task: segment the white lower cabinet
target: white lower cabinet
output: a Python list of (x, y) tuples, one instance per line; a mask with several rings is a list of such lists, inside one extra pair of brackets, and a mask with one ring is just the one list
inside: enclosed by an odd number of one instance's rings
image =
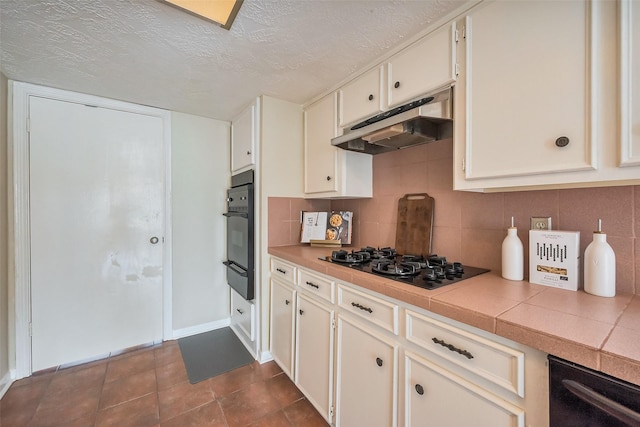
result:
[(325, 419), (337, 427), (367, 426), (372, 427), (420, 426), (455, 427), (548, 427), (548, 370), (544, 353), (417, 307), (347, 283), (338, 283), (331, 277), (274, 259), (273, 265), (286, 272), (273, 268), (271, 283), (271, 350), (275, 360)]
[(277, 332), (270, 335), (270, 343), (271, 353), (274, 359), (285, 373), (291, 378), (293, 378), (294, 346), (295, 339), (296, 291), (287, 285), (277, 280), (271, 279), (271, 314), (270, 318), (271, 330)]
[(388, 427), (397, 425), (398, 347), (398, 343), (371, 328), (360, 324), (339, 313), (338, 321), (336, 419), (336, 426), (351, 427), (349, 426)]
[(506, 427), (524, 427), (525, 414), (523, 409), (510, 403), (438, 365), (412, 352), (405, 352), (405, 423), (406, 427), (475, 426)]
[(333, 324), (334, 312), (332, 308), (299, 292), (297, 302), (296, 325), (296, 368), (295, 383), (324, 418), (331, 422), (333, 414), (333, 377), (334, 373), (333, 366), (334, 342)]

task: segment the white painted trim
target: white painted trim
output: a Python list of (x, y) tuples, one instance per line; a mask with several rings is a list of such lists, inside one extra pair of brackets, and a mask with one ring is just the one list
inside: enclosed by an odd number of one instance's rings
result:
[(12, 371), (8, 371), (0, 380), (0, 400), (4, 396), (13, 382), (13, 378)]
[(270, 351), (263, 351), (261, 352), (260, 352), (258, 360), (260, 364), (263, 364), (270, 361), (274, 360), (273, 356)]
[(16, 369), (15, 375), (17, 379), (31, 375), (32, 369), (31, 338), (29, 332), (29, 326), (31, 318), (30, 234), (29, 199), (29, 142), (27, 129), (30, 96), (44, 97), (49, 99), (88, 104), (116, 110), (146, 115), (161, 118), (163, 125), (165, 160), (165, 230), (163, 286), (163, 334), (165, 339), (172, 334), (171, 236), (171, 176), (170, 172), (171, 158), (171, 117), (169, 111), (100, 97), (10, 80), (9, 84), (11, 93), (10, 110), (12, 120), (9, 126), (9, 150), (13, 167), (13, 183), (12, 192), (14, 211), (13, 225), (14, 231), (12, 246), (14, 252)]
[(632, 58), (632, 36), (633, 24), (638, 25), (633, 20), (633, 2), (629, 0), (621, 0), (618, 5), (619, 11), (619, 40), (620, 80), (619, 84), (620, 110), (620, 153), (619, 166), (623, 167), (640, 165), (640, 153), (633, 153), (633, 135), (632, 128), (633, 124), (632, 109), (633, 70), (634, 62), (634, 58)]
[(173, 339), (177, 339), (219, 329), (230, 326), (230, 318), (225, 318), (220, 320), (215, 321), (189, 327), (175, 330), (173, 330), (172, 337)]

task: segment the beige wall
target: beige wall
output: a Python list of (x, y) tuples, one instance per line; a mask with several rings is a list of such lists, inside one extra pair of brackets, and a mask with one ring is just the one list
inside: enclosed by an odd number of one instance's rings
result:
[[(501, 270), (501, 245), (513, 215), (525, 250), (525, 276), (528, 276), (528, 231), (531, 216), (551, 216), (553, 229), (581, 231), (581, 255), (590, 242), (599, 217), (603, 222), (603, 230), (616, 255), (617, 290), (621, 293), (640, 293), (640, 247), (636, 236), (640, 234), (640, 186), (632, 186), (494, 193), (457, 192), (452, 190), (453, 174), (452, 141), (448, 140), (373, 156), (373, 198), (358, 200), (336, 200), (331, 202), (331, 210), (350, 210), (354, 212), (353, 248), (364, 246), (394, 246), (398, 201), (404, 194), (425, 192), (435, 198), (434, 228), (432, 250), (452, 260), (497, 271)], [(295, 227), (291, 224), (297, 217), (295, 211), (285, 218), (282, 213), (270, 217), (269, 230), (276, 230)], [(286, 241), (269, 236), (274, 245), (293, 244), (292, 240)]]
[(226, 223), (223, 214), (226, 210), (226, 190), (230, 184), (229, 171), (230, 123), (174, 112), (172, 118), (172, 244), (173, 330), (182, 335), (191, 328), (203, 327), (229, 318), (229, 288), (226, 282), (226, 271), (223, 264), (226, 254)]
[(9, 310), (8, 297), (8, 207), (7, 203), (8, 177), (7, 142), (7, 79), (4, 75), (0, 73), (0, 390), (2, 387), (2, 380), (9, 371), (8, 350), (9, 343), (8, 310)]

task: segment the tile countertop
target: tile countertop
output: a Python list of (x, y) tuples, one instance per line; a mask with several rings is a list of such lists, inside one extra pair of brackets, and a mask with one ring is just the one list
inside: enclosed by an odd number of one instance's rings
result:
[(332, 249), (303, 246), (269, 247), (269, 254), (301, 266), (362, 287), (498, 335), (636, 384), (640, 385), (640, 296), (624, 294), (611, 298), (593, 296), (582, 291), (568, 291), (522, 281), (510, 281), (502, 278), (494, 271), (434, 290), (427, 290), (329, 263), (319, 259), (331, 254)]

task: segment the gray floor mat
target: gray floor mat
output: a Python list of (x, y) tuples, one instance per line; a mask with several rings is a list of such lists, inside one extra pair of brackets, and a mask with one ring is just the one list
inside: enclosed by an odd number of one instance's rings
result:
[(254, 359), (232, 330), (227, 327), (183, 338), (177, 339), (190, 383), (193, 384), (251, 363)]

